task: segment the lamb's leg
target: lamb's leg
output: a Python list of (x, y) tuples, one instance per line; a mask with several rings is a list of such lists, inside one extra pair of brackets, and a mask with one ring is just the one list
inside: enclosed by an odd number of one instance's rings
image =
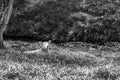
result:
[(27, 51), (23, 52), (27, 54), (32, 54), (41, 52), (41, 49), (36, 49), (38, 50)]

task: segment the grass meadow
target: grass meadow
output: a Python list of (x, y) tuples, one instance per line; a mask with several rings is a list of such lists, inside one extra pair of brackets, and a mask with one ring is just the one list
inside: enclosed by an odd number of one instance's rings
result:
[(119, 47), (120, 43), (116, 42), (107, 43), (103, 45), (91, 44), (86, 43), (82, 42), (76, 42), (64, 43), (58, 44), (52, 43), (50, 49), (50, 53), (41, 52), (33, 54), (25, 54), (23, 51), (40, 49), (42, 47), (40, 47), (38, 42), (32, 42), (16, 41), (8, 40), (4, 42), (7, 47), (7, 50), (0, 50), (0, 80), (120, 80), (120, 61), (119, 63), (120, 57), (120, 51)]

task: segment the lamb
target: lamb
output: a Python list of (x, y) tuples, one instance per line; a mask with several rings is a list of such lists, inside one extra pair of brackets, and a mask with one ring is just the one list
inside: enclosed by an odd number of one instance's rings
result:
[(44, 53), (49, 53), (49, 46), (51, 42), (51, 40), (47, 41), (49, 42), (45, 42), (41, 43), (43, 44), (39, 43), (41, 47), (40, 49), (30, 51), (26, 51), (23, 53), (28, 54), (33, 54), (37, 53), (38, 54), (43, 52)]

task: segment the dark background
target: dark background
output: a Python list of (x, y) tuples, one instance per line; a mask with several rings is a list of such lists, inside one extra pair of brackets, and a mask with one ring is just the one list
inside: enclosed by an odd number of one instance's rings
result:
[(120, 41), (120, 8), (120, 2), (119, 2), (116, 0), (115, 0), (108, 2), (108, 0), (86, 0), (86, 2), (84, 2), (81, 0), (38, 0), (38, 2), (27, 0), (17, 0), (14, 5), (14, 9), (8, 25), (7, 29), (4, 34), (4, 38), (7, 39), (33, 40), (42, 41), (51, 40), (54, 42), (62, 42), (79, 41), (91, 43), (97, 43), (102, 44), (106, 42), (111, 42)]

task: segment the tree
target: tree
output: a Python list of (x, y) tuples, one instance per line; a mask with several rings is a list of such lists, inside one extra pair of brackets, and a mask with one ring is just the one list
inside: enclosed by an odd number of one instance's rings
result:
[(10, 18), (13, 8), (14, 0), (9, 0), (8, 6), (6, 8), (6, 4), (7, 0), (6, 2), (3, 0), (1, 0), (0, 13), (0, 48), (5, 48), (5, 46), (3, 40), (3, 34), (6, 28)]

